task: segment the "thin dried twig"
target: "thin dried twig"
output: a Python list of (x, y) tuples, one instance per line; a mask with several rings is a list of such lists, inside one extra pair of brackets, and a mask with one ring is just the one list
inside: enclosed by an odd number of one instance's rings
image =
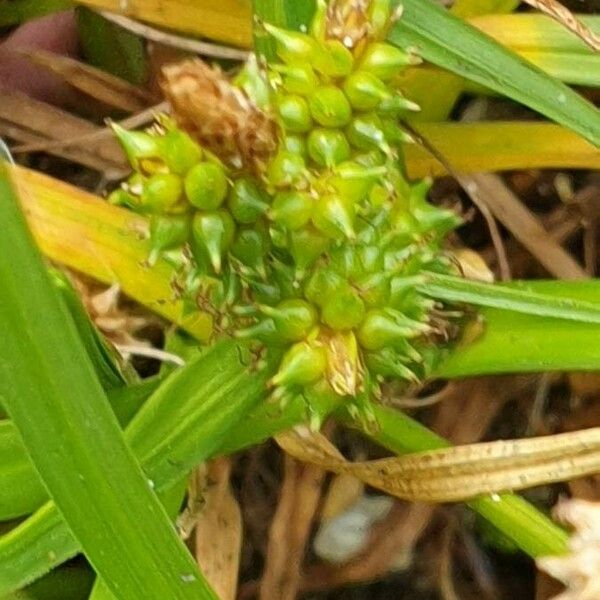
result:
[(259, 600), (296, 600), (301, 580), (301, 570), (305, 549), (314, 515), (321, 495), (321, 487), (325, 472), (318, 467), (303, 464), (286, 455), (285, 460), (285, 476), (279, 502), (269, 535), (269, 543), (264, 574), (260, 586)]
[(151, 41), (180, 49), (186, 51), (214, 58), (245, 61), (251, 52), (243, 50), (208, 42), (201, 41), (167, 33), (124, 16), (106, 11), (98, 11), (104, 18), (134, 33)]
[(589, 46), (596, 51), (600, 51), (600, 37), (593, 32), (588, 26), (583, 23), (568, 9), (559, 2), (555, 0), (525, 0), (526, 3), (546, 14), (557, 21), (583, 40)]
[(456, 171), (445, 157), (434, 146), (406, 121), (402, 121), (403, 126), (419, 144), (429, 152), (434, 158), (440, 162), (447, 171), (464, 189), (485, 219), (497, 257), (501, 280), (511, 280), (510, 268), (503, 242), (498, 227), (494, 218), (486, 205), (480, 201), (480, 199), (476, 194), (472, 194), (468, 188), (468, 182)]
[(489, 173), (481, 173), (468, 176), (461, 176), (471, 195), (479, 197), (479, 202), (487, 207), (494, 214), (496, 218), (506, 226), (520, 243), (524, 245), (549, 272), (558, 278), (571, 280), (588, 278), (584, 269), (574, 260), (572, 256), (561, 247), (541, 224), (537, 218), (504, 183), (499, 176)]
[[(101, 141), (114, 139), (113, 129), (107, 126), (96, 131), (67, 139), (17, 145), (11, 149), (13, 153), (20, 153), (56, 150)], [(171, 108), (167, 101), (162, 102), (122, 120), (117, 122), (121, 126), (126, 129), (132, 129), (149, 123), (153, 121), (158, 113), (168, 112)]]

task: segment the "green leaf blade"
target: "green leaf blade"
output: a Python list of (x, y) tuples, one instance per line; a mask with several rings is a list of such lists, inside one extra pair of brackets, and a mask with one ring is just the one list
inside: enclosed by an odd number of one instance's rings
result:
[(403, 47), (414, 46), (426, 60), (520, 102), (529, 107), (575, 131), (596, 145), (600, 145), (600, 114), (595, 107), (565, 85), (547, 75), (527, 61), (519, 57), (467, 23), (454, 16), (431, 0), (402, 0), (403, 14), (390, 33), (389, 41)]
[(3, 292), (0, 296), (0, 328), (3, 332), (3, 343), (0, 349), (0, 399), (18, 429), (29, 454), (47, 488), (98, 573), (102, 574), (114, 593), (124, 600), (177, 598), (184, 599), (216, 597), (199, 572), (191, 556), (175, 534), (167, 516), (126, 444), (73, 323), (49, 277), (25, 224), (5, 168), (0, 166), (0, 218), (4, 225), (0, 243), (0, 279), (3, 283)]

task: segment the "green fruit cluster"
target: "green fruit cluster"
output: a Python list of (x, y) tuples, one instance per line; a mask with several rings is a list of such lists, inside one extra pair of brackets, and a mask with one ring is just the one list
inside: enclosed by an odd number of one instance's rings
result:
[[(321, 1), (309, 33), (289, 31), (265, 24), (266, 31), (276, 40), (279, 61), (261, 75), (254, 67), (237, 78), (257, 106), (265, 107), (264, 82), (269, 90), (268, 108), (280, 127), (279, 149), (260, 174), (230, 170), (165, 117), (151, 132), (129, 132), (114, 128), (136, 172), (110, 200), (151, 215), (152, 260), (167, 248), (183, 247), (193, 261), (184, 289), (199, 307), (212, 306), (216, 331), (250, 339), (284, 352), (280, 367), (272, 382), (281, 398), (325, 385), (338, 394), (351, 397), (372, 392), (386, 379), (417, 381), (427, 374), (427, 358), (434, 344), (446, 334), (447, 314), (444, 307), (418, 293), (423, 271), (447, 273), (456, 270), (442, 249), (446, 234), (460, 222), (455, 214), (427, 203), (428, 182), (409, 183), (402, 172), (401, 144), (408, 138), (398, 124), (400, 117), (417, 107), (394, 88), (394, 80), (415, 57), (381, 40), (393, 16), (388, 0), (372, 0), (366, 19), (371, 25), (368, 36), (357, 43), (329, 36), (327, 19), (332, 17)], [(262, 77), (262, 85), (248, 83), (252, 77)], [(252, 98), (251, 89), (261, 90), (261, 98)]]

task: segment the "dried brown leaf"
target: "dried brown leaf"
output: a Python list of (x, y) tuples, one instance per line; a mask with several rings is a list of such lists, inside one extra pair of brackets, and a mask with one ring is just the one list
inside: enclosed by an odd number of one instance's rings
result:
[(224, 458), (212, 461), (208, 465), (204, 479), (205, 483), (202, 495), (203, 505), (196, 518), (195, 540), (195, 555), (202, 571), (221, 600), (236, 600), (242, 536), (242, 522), (240, 508), (231, 490), (230, 483), (231, 459)]
[(14, 51), (28, 58), (34, 63), (47, 69), (59, 76), (78, 90), (112, 107), (129, 112), (136, 112), (156, 103), (156, 99), (147, 91), (128, 82), (89, 65), (71, 58), (40, 50), (31, 50), (21, 49)]
[[(89, 135), (103, 130), (92, 123), (53, 106), (18, 93), (8, 92), (0, 92), (0, 128), (7, 137), (26, 143), (34, 143), (62, 141)], [(78, 149), (48, 148), (49, 152), (103, 172), (114, 178), (123, 176), (129, 170), (123, 154), (115, 140), (111, 137), (102, 139)]]
[(589, 475), (600, 471), (600, 427), (572, 433), (509, 441), (501, 441), (461, 446), (372, 461), (349, 463), (327, 439), (305, 427), (298, 427), (291, 431), (277, 436), (276, 440), (283, 449), (296, 458), (335, 472), (351, 474), (372, 486), (402, 499), (426, 502), (451, 502), (465, 500), (481, 495), (517, 490)]

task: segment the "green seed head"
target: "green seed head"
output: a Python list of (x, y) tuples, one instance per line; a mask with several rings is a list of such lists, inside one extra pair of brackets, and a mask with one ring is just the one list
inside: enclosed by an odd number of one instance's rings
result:
[(195, 165), (187, 174), (185, 180), (185, 189), (186, 195), (190, 203), (196, 208), (203, 210), (214, 210), (221, 206), (226, 196), (228, 185), (224, 169), (218, 164), (211, 162), (202, 162)]
[(327, 85), (318, 88), (309, 98), (309, 106), (311, 114), (314, 120), (321, 125), (327, 127), (341, 127), (345, 125), (350, 121), (352, 113), (350, 104), (343, 91), (337, 87), (332, 85)]
[[(218, 330), (257, 342), (284, 355), (272, 381), (274, 399), (302, 393), (307, 398), (331, 394), (353, 397), (354, 409), (366, 411), (365, 398), (386, 379), (416, 380), (425, 377), (433, 366), (436, 341), (452, 330), (446, 323), (457, 311), (420, 293), (424, 272), (457, 273), (444, 251), (444, 236), (459, 222), (454, 214), (429, 204), (427, 183), (410, 184), (403, 175), (402, 145), (411, 138), (401, 127), (399, 117), (418, 107), (394, 89), (395, 76), (415, 58), (383, 41), (395, 17), (391, 0), (370, 0), (367, 8), (342, 0), (317, 0), (317, 14), (307, 34), (265, 25), (265, 29), (276, 41), (280, 64), (261, 64), (252, 60), (233, 81), (234, 90), (223, 90), (212, 100), (217, 113), (221, 100), (226, 104), (222, 111), (249, 125), (231, 144), (244, 142), (249, 157), (261, 135), (250, 124), (263, 120), (272, 125), (270, 141), (279, 146), (247, 170), (242, 165), (228, 172), (217, 159), (165, 117), (149, 132), (134, 133), (115, 128), (137, 172), (110, 200), (140, 212), (151, 213), (151, 263), (165, 250), (186, 246), (181, 268), (185, 301), (192, 306), (211, 304), (216, 308)], [(192, 132), (198, 139), (228, 131), (223, 115), (213, 122), (208, 115)], [(184, 123), (190, 115), (175, 115)]]

